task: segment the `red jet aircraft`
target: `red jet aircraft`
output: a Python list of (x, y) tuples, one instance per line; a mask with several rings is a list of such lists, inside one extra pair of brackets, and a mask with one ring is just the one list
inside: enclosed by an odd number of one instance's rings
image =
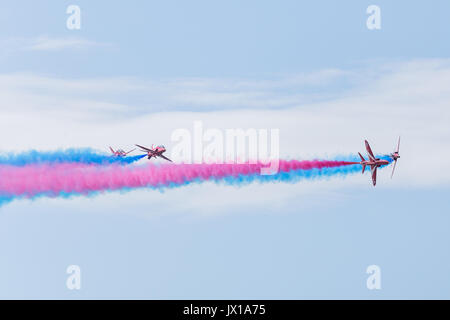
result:
[(141, 148), (141, 151), (147, 153), (148, 159), (151, 159), (152, 157), (157, 158), (155, 157), (160, 157), (168, 161), (172, 162), (173, 161), (163, 155), (164, 152), (166, 152), (166, 150), (164, 146), (162, 145), (160, 145), (154, 148), (152, 144), (152, 148), (147, 148), (143, 146), (139, 145), (136, 144), (137, 147)]
[(394, 163), (393, 169), (391, 174), (391, 178), (393, 176), (397, 161), (398, 158), (400, 158), (399, 151), (400, 142), (400, 138), (399, 136), (397, 147), (393, 154), (392, 152), (390, 155), (390, 157), (393, 159)]
[[(376, 185), (377, 169), (379, 167), (386, 165), (388, 165), (390, 162), (387, 160), (376, 158), (375, 157), (367, 140), (365, 140), (365, 146), (368, 154), (369, 160), (365, 160), (363, 156), (358, 152), (359, 155), (362, 161), (358, 163), (362, 165), (362, 173), (364, 173), (365, 169), (366, 166), (370, 166), (373, 185), (374, 186)], [(397, 156), (399, 157), (398, 154), (397, 152)]]
[(120, 157), (124, 157), (128, 155), (130, 153), (136, 149), (129, 150), (131, 151), (125, 152), (125, 151), (121, 149), (117, 149), (115, 152), (114, 149), (111, 147), (109, 147), (113, 155), (113, 156)]

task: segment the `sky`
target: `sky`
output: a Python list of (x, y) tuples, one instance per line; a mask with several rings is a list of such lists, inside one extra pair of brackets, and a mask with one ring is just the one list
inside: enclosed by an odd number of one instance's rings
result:
[[(446, 299), (450, 298), (449, 207), (450, 174), (446, 167), (450, 153), (449, 105), (450, 97), (450, 29), (446, 24), (450, 3), (446, 1), (344, 1), (145, 1), (79, 1), (18, 1), (0, 4), (0, 152), (90, 147), (106, 152), (109, 145), (126, 149), (136, 144), (165, 144), (169, 154), (173, 148), (172, 133), (181, 128), (193, 131), (194, 121), (202, 121), (204, 128), (280, 129), (280, 156), (284, 159), (310, 159), (352, 155), (363, 151), (363, 139), (368, 139), (376, 154), (393, 152), (399, 134), (402, 138), (399, 162), (392, 180), (390, 166), (379, 171), (377, 187), (371, 186), (369, 173), (294, 183), (256, 183), (239, 187), (209, 182), (161, 191), (149, 189), (105, 193), (87, 197), (22, 199), (0, 206), (0, 299), (58, 299)], [(381, 8), (381, 30), (368, 30), (366, 7), (374, 4)], [(68, 5), (78, 5), (81, 10), (81, 30), (69, 30), (66, 25)], [(381, 270), (381, 290), (368, 290), (366, 268), (376, 264)], [(66, 268), (77, 264), (81, 271), (81, 290), (68, 290)]]

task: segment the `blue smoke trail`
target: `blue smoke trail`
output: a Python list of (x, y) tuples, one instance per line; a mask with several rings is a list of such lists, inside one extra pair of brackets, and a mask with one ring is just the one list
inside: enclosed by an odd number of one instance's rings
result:
[(14, 198), (10, 196), (4, 196), (0, 195), (0, 207), (12, 201)]
[(145, 154), (141, 155), (122, 157), (117, 157), (110, 155), (104, 154), (89, 148), (82, 148), (80, 149), (70, 149), (55, 151), (47, 151), (45, 152), (33, 150), (20, 153), (4, 153), (0, 154), (0, 164), (6, 165), (21, 166), (32, 164), (57, 163), (70, 162), (93, 164), (130, 164), (146, 156)]

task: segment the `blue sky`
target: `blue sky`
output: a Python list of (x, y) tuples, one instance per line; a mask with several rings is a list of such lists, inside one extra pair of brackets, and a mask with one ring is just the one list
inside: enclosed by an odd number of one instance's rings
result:
[[(390, 168), (381, 170), (377, 187), (371, 187), (368, 174), (323, 181), (236, 187), (210, 184), (189, 186), (159, 193), (153, 190), (111, 193), (88, 198), (21, 200), (0, 207), (0, 298), (289, 298), (449, 298), (450, 275), (448, 195), (450, 178), (446, 168), (450, 140), (448, 103), (450, 70), (447, 17), (450, 7), (448, 1), (423, 2), (419, 1), (347, 1), (343, 4), (332, 1), (130, 1), (126, 2), (94, 1), (18, 1), (0, 5), (0, 150), (11, 151), (73, 147), (91, 147), (101, 149), (112, 143), (124, 148), (138, 142), (171, 145), (170, 134), (176, 128), (190, 128), (196, 119), (213, 128), (280, 128), (281, 156), (287, 158), (352, 154), (363, 149), (363, 138), (368, 138), (376, 152), (391, 152), (400, 133), (403, 138), (400, 160), (394, 180), (389, 180)], [(66, 289), (66, 267), (74, 263), (82, 267), (82, 289), (73, 291)], [(366, 7), (374, 3), (381, 7), (382, 30), (371, 31), (366, 28)], [(81, 6), (81, 30), (67, 30), (65, 9), (72, 3)], [(382, 290), (366, 289), (366, 267), (373, 264), (381, 266)]]
[(432, 4), (416, 1), (382, 1), (376, 2), (383, 10), (381, 30), (375, 33), (366, 28), (366, 8), (373, 2), (367, 1), (347, 1), (343, 3), (328, 1), (307, 2), (303, 1), (284, 1), (276, 4), (272, 1), (193, 1), (186, 3), (175, 1), (117, 2), (111, 3), (100, 1), (77, 1), (83, 12), (82, 30), (74, 31), (65, 28), (65, 10), (72, 1), (61, 1), (57, 4), (47, 1), (19, 1), (2, 8), (0, 36), (5, 39), (18, 37), (31, 38), (41, 35), (56, 37), (77, 36), (101, 43), (111, 44), (113, 48), (97, 48), (93, 50), (65, 50), (64, 55), (59, 52), (24, 53), (14, 54), (1, 69), (10, 72), (35, 70), (43, 73), (74, 77), (132, 75), (148, 77), (211, 76), (254, 76), (313, 71), (324, 68), (352, 67), (367, 60), (447, 57), (450, 46), (443, 39), (448, 38), (450, 32), (443, 22), (447, 17), (448, 2), (435, 0)]

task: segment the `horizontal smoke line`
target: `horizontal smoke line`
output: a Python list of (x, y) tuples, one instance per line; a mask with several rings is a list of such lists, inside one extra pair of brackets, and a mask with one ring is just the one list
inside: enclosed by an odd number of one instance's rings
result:
[(146, 156), (145, 154), (141, 155), (122, 157), (117, 157), (100, 152), (90, 148), (72, 148), (70, 149), (51, 151), (41, 151), (33, 150), (17, 153), (0, 153), (0, 165), (24, 166), (33, 164), (64, 163), (75, 163), (98, 164), (100, 165), (117, 163), (120, 164), (130, 164)]

